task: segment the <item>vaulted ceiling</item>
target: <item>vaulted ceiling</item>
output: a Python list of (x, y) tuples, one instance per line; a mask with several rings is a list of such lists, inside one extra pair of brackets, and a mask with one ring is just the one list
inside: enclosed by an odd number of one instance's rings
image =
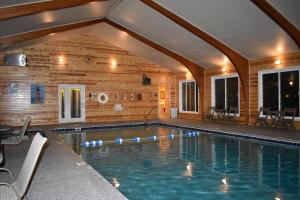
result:
[[(84, 28), (80, 28), (80, 24), (76, 26), (69, 26), (82, 22), (88, 22), (92, 20), (106, 18), (139, 35), (205, 68), (225, 65), (230, 62), (222, 49), (218, 48), (179, 24), (147, 5), (148, 1), (130, 0), (119, 0), (85, 1), (75, 0), (73, 5), (55, 0), (50, 1), (34, 0), (0, 0), (0, 11), (7, 11), (11, 15), (11, 9), (15, 9), (13, 14), (24, 16), (3, 18), (0, 22), (0, 50), (11, 49), (47, 41), (60, 39), (80, 33), (93, 34), (106, 41), (122, 48), (137, 55), (145, 57), (153, 62), (169, 68), (175, 71), (182, 71), (186, 68), (177, 60), (142, 42), (121, 30), (104, 22), (96, 21), (93, 25), (85, 23)], [(154, 2), (201, 30), (244, 58), (249, 60), (256, 58), (274, 56), (299, 51), (297, 44), (287, 32), (250, 0), (183, 0), (155, 0)], [(300, 17), (300, 0), (289, 0), (287, 4), (286, 0), (268, 0), (267, 2), (295, 27), (299, 35)], [(25, 6), (38, 5), (46, 11), (21, 14)], [(12, 42), (13, 37), (22, 38)], [(74, 28), (63, 29), (65, 25)], [(52, 31), (58, 34), (49, 35)], [(22, 36), (27, 34), (27, 38)]]

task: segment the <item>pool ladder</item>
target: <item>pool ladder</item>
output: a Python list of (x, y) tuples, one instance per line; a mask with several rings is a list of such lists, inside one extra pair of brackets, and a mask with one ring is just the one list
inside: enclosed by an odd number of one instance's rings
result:
[(144, 118), (144, 124), (146, 124), (146, 122), (149, 116), (150, 116), (153, 111), (156, 111), (156, 116), (157, 114), (157, 106), (153, 106), (155, 107), (152, 107), (150, 111), (145, 113)]

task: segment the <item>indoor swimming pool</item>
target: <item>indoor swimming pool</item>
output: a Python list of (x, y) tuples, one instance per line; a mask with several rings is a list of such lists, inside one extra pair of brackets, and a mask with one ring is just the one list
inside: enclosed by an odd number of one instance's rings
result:
[[(119, 129), (101, 130), (94, 132), (88, 132), (62, 133), (65, 143), (69, 144), (89, 164), (130, 200), (193, 200), (197, 199), (206, 200), (224, 199), (237, 200), (251, 200), (255, 199), (268, 200), (293, 200), (300, 199), (300, 148), (276, 145), (233, 138), (217, 136), (213, 134), (202, 133), (198, 136), (190, 130), (177, 128), (151, 126), (147, 127), (140, 127)], [(94, 146), (85, 147), (81, 145), (87, 141), (99, 141), (103, 141), (102, 146)], [(128, 140), (139, 136), (141, 141)], [(122, 138), (121, 145), (115, 141)], [(155, 135), (157, 140), (152, 140)], [(174, 138), (169, 135), (174, 134)]]

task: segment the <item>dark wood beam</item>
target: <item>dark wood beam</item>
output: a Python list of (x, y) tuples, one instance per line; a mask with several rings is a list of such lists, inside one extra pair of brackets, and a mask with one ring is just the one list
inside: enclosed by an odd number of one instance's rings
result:
[(240, 77), (242, 84), (244, 92), (245, 101), (245, 117), (247, 122), (249, 122), (249, 67), (249, 63), (248, 59), (243, 56), (223, 43), (200, 29), (179, 16), (170, 11), (159, 4), (151, 0), (140, 0), (145, 4), (171, 20), (187, 30), (205, 41), (226, 55), (231, 62), (234, 66)]
[(296, 26), (295, 26), (286, 18), (271, 5), (265, 0), (251, 0), (253, 3), (267, 15), (276, 23), (285, 31), (287, 32), (297, 45), (300, 50), (300, 32)]
[[(51, 1), (40, 2), (36, 2), (25, 4), (23, 4), (0, 8), (0, 20), (5, 20), (18, 17), (34, 14), (39, 13), (46, 11), (56, 10), (61, 9), (73, 7), (83, 5), (92, 2), (97, 1), (95, 0), (53, 0)], [(96, 0), (99, 1), (108, 1), (106, 0)]]
[(190, 71), (197, 83), (199, 87), (200, 93), (200, 106), (201, 110), (200, 111), (203, 118), (204, 110), (204, 70), (199, 64), (195, 63), (176, 53), (152, 41), (132, 31), (127, 28), (116, 23), (108, 19), (104, 19), (105, 22), (110, 25), (117, 29), (125, 32), (136, 39), (157, 50), (172, 58), (176, 60), (182, 64)]
[(71, 30), (84, 27), (87, 26), (103, 22), (105, 20), (101, 19), (94, 19), (96, 20), (92, 20), (81, 22), (70, 24), (53, 27), (39, 30), (23, 33), (9, 36), (1, 37), (0, 38), (0, 46), (1, 48), (6, 47), (13, 44), (24, 41), (32, 39), (34, 39), (49, 35), (49, 34), (62, 32)]

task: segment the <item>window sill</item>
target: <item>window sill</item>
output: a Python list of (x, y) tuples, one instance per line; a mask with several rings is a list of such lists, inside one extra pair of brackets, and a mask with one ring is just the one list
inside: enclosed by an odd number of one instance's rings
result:
[(185, 111), (179, 111), (180, 114), (196, 114), (194, 115), (199, 114), (199, 112)]

